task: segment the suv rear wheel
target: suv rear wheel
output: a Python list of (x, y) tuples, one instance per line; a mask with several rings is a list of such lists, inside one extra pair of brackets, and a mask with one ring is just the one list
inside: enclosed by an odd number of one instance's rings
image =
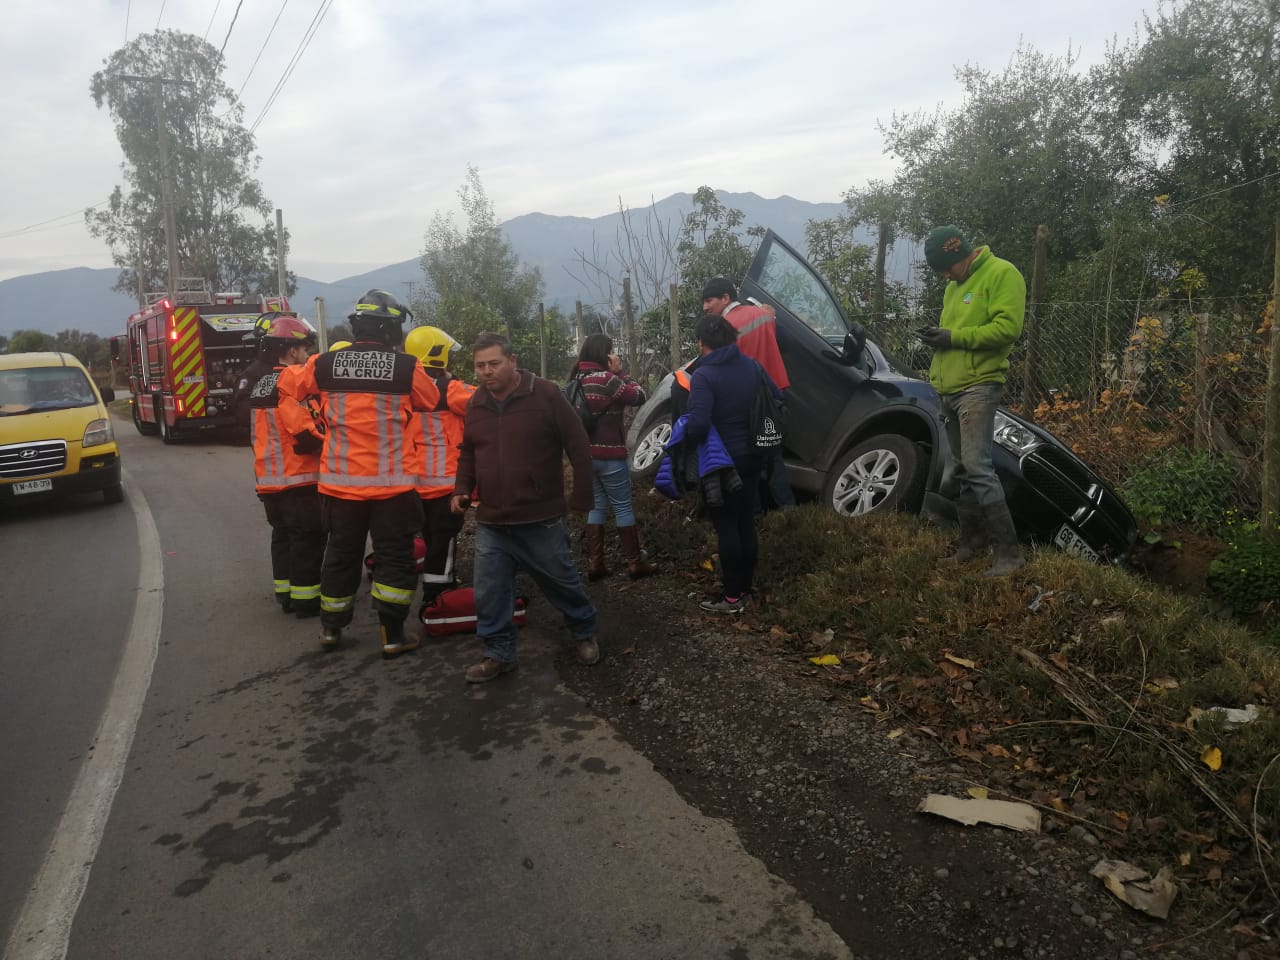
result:
[(917, 444), (901, 435), (885, 434), (872, 437), (856, 445), (838, 459), (829, 473), (824, 487), (823, 502), (842, 516), (856, 516), (876, 511), (889, 510), (915, 511), (919, 509), (926, 477), (926, 462)]

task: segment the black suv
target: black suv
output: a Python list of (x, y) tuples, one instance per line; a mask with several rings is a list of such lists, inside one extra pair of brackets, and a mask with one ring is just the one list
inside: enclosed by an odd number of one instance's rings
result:
[[(851, 325), (825, 279), (771, 230), (766, 233), (738, 295), (775, 308), (778, 344), (791, 382), (784, 456), (792, 486), (850, 517), (888, 508), (954, 519), (954, 499), (958, 485), (950, 474), (948, 447), (936, 390), (927, 382), (900, 371), (857, 323)], [(993, 458), (1021, 537), (1098, 561), (1116, 561), (1126, 556), (1137, 536), (1136, 522), (1114, 491), (1065, 445), (1037, 426), (1002, 408), (997, 414)], [(629, 438), (633, 475), (653, 475), (670, 434), (670, 376), (666, 377), (635, 416)]]

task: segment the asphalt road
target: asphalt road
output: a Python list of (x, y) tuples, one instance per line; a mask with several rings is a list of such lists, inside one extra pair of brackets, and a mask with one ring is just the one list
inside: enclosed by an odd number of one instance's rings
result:
[[(316, 623), (284, 617), (272, 603), (264, 518), (251, 490), (248, 449), (204, 440), (168, 447), (121, 424), (129, 505), (49, 511), (0, 522), (7, 567), (17, 543), (45, 542), (36, 557), (23, 556), (21, 580), (4, 585), (3, 762), (25, 773), (2, 786), (6, 855), (0, 859), (0, 903), (11, 926), (32, 883), (52, 894), (28, 898), (6, 956), (91, 958), (212, 957), (412, 957), (701, 958), (844, 957), (849, 950), (794, 892), (745, 852), (730, 827), (689, 807), (651, 766), (561, 686), (558, 670), (587, 669), (555, 660), (565, 653), (555, 614), (535, 599), (517, 673), (481, 687), (467, 687), (460, 674), (478, 653), (474, 637), (438, 641), (394, 662), (381, 661), (373, 614), (362, 604), (347, 647), (329, 655), (318, 650)], [(107, 771), (77, 766), (105, 710), (123, 723), (136, 715), (136, 735), (111, 737), (95, 753), (120, 755), (118, 790)], [(83, 791), (108, 794), (101, 841), (58, 816)], [(44, 584), (73, 564), (81, 581), (51, 605)], [(162, 563), (138, 552), (152, 520)], [(163, 575), (163, 607), (152, 603), (151, 578)], [(71, 875), (90, 866), (82, 899)], [(7, 853), (14, 830), (22, 834), (18, 857)], [(46, 719), (55, 702), (63, 707), (56, 724)], [(626, 626), (602, 624), (616, 637)]]

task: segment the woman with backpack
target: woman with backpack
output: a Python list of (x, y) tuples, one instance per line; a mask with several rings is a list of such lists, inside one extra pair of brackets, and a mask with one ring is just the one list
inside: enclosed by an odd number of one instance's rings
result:
[(595, 581), (607, 576), (604, 551), (604, 528), (607, 512), (612, 511), (621, 542), (629, 576), (634, 579), (657, 572), (644, 558), (635, 524), (624, 420), (624, 408), (641, 406), (647, 399), (643, 388), (626, 374), (619, 357), (612, 352), (612, 340), (606, 334), (592, 334), (586, 338), (569, 378), (579, 380), (592, 416), (588, 429), (594, 473), (594, 505), (587, 518), (588, 580)]

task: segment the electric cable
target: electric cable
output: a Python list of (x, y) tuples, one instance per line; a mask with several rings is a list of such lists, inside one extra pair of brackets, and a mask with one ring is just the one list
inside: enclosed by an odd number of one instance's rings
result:
[(167, 4), (167, 0), (162, 0), (160, 9), (155, 26), (155, 29), (158, 30), (165, 8)]
[(202, 39), (207, 40), (208, 35), (220, 7), (221, 0), (216, 0), (214, 10), (203, 36)]
[(227, 32), (219, 52), (219, 57), (222, 56), (236, 22), (243, 0), (238, 0), (237, 5)]
[[(0, 232), (0, 239), (6, 239), (32, 232), (39, 232), (38, 228), (52, 229), (48, 225), (55, 224), (59, 221), (66, 220), (70, 218), (83, 216), (84, 210), (97, 208), (108, 202), (111, 198), (107, 198), (98, 202), (62, 215), (33, 223), (22, 227)], [(75, 224), (58, 224), (58, 226), (69, 226)]]
[(239, 98), (253, 74), (260, 59), (267, 46), (284, 10), (287, 6), (289, 0), (283, 0), (282, 4), (260, 49), (237, 93)]
[(286, 84), (293, 71), (322, 23), (325, 16), (332, 5), (333, 0), (321, 0), (320, 6), (301, 42), (258, 116), (250, 127), (248, 133), (253, 134), (266, 116)]

